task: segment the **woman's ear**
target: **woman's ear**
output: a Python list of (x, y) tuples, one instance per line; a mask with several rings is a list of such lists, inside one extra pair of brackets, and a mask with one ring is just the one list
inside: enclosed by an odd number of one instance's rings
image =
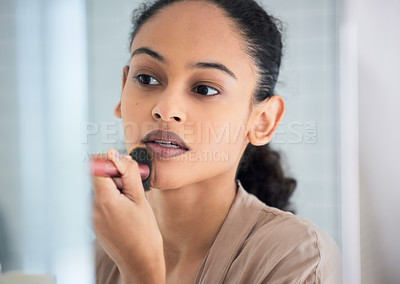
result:
[[(125, 66), (123, 69), (122, 87), (122, 91), (123, 91), (128, 77), (129, 70), (129, 66)], [(114, 115), (119, 118), (121, 118), (122, 117), (121, 112), (121, 99), (115, 108), (114, 111)]]
[(255, 106), (254, 113), (255, 117), (254, 122), (248, 134), (249, 142), (255, 146), (261, 146), (266, 144), (270, 142), (277, 127), (284, 115), (285, 111), (285, 103), (282, 97), (278, 95), (274, 95), (264, 102), (260, 103)]

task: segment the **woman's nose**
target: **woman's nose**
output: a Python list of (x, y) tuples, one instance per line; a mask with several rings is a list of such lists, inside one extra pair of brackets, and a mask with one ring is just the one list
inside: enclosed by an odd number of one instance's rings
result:
[(170, 122), (174, 121), (179, 123), (183, 123), (186, 119), (186, 114), (184, 108), (184, 102), (180, 96), (166, 92), (160, 95), (157, 105), (152, 109), (152, 115), (155, 120), (161, 120), (166, 122)]

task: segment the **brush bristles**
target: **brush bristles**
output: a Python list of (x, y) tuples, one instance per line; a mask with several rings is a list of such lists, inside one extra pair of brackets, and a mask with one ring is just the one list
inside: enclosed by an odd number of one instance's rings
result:
[(129, 155), (131, 156), (133, 160), (137, 161), (139, 163), (147, 165), (149, 168), (149, 174), (147, 178), (143, 180), (142, 181), (143, 186), (145, 191), (149, 191), (150, 189), (150, 181), (152, 170), (152, 163), (151, 158), (146, 149), (138, 147), (131, 151)]

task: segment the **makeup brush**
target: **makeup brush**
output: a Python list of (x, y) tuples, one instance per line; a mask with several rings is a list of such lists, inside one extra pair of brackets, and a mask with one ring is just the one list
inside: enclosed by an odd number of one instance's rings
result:
[[(141, 176), (143, 186), (145, 191), (150, 190), (150, 179), (151, 175), (152, 167), (151, 159), (146, 149), (138, 147), (129, 153), (133, 160), (138, 162), (140, 176)], [(109, 160), (102, 159), (98, 158), (93, 158), (95, 159), (91, 159), (91, 171), (92, 175), (96, 176), (111, 177), (119, 177), (122, 175), (118, 171), (114, 164)]]

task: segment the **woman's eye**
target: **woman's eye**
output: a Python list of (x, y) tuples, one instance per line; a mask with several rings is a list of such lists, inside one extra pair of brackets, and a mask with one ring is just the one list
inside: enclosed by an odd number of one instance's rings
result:
[(219, 91), (214, 88), (205, 85), (201, 85), (196, 87), (195, 87), (192, 91), (199, 94), (207, 96), (210, 96), (215, 95), (219, 93)]
[(141, 74), (136, 77), (139, 81), (141, 84), (148, 85), (159, 85), (160, 83), (153, 77), (149, 75)]

